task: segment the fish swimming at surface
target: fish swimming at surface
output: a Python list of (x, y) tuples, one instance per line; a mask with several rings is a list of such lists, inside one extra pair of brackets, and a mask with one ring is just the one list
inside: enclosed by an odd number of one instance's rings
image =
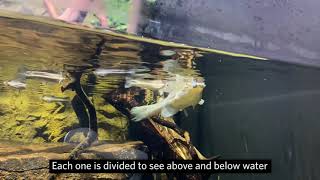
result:
[(98, 76), (105, 76), (111, 74), (134, 74), (135, 72), (131, 70), (115, 69), (96, 69), (93, 73)]
[(60, 82), (62, 82), (65, 78), (62, 73), (54, 73), (43, 71), (27, 71), (23, 73), (21, 73), (19, 74), (25, 76), (23, 77), (32, 78), (39, 78), (48, 80), (52, 80)]
[(95, 75), (104, 77), (104, 76), (112, 74), (128, 74), (132, 75), (139, 72), (145, 72), (149, 70), (147, 69), (131, 69), (127, 70), (123, 69), (104, 69), (100, 68), (98, 69), (97, 69), (93, 72)]
[(11, 80), (9, 81), (4, 81), (4, 83), (5, 85), (13, 87), (17, 89), (25, 89), (26, 87), (26, 83), (22, 82), (19, 80)]
[(16, 79), (7, 81), (3, 81), (6, 86), (10, 86), (15, 88), (18, 89), (24, 89), (28, 86), (27, 85), (25, 82), (26, 78), (38, 78), (48, 80), (58, 81), (59, 83), (63, 81), (65, 78), (62, 73), (58, 74), (59, 73), (54, 73), (43, 71), (26, 71), (22, 72), (19, 72)]
[(42, 97), (42, 100), (46, 102), (50, 102), (48, 103), (53, 102), (68, 102), (70, 101), (68, 97), (63, 97), (49, 96), (46, 95)]

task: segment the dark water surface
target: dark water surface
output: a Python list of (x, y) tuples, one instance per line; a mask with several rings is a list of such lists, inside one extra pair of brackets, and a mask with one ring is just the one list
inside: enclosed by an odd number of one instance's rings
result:
[[(176, 74), (190, 76), (197, 78), (203, 77), (206, 85), (203, 95), (205, 103), (201, 106), (187, 108), (187, 113), (177, 113), (176, 122), (184, 129), (190, 132), (192, 141), (207, 157), (219, 154), (224, 158), (242, 159), (246, 158), (265, 159), (273, 159), (272, 175), (220, 175), (219, 180), (244, 179), (266, 179), (311, 180), (320, 178), (320, 142), (318, 138), (320, 134), (320, 69), (305, 67), (273, 61), (263, 61), (204, 52), (181, 48), (166, 47), (151, 43), (145, 43), (114, 36), (97, 34), (89, 31), (56, 26), (30, 21), (0, 17), (0, 121), (1, 139), (16, 141), (30, 139), (30, 143), (37, 138), (47, 142), (61, 141), (66, 132), (76, 126), (77, 120), (73, 119), (72, 123), (68, 124), (58, 132), (49, 130), (61, 127), (52, 127), (57, 121), (51, 122), (37, 119), (37, 115), (23, 116), (17, 112), (23, 112), (28, 114), (39, 109), (52, 108), (42, 100), (43, 96), (71, 97), (72, 92), (62, 93), (59, 88), (59, 82), (54, 82), (36, 79), (26, 79), (26, 88), (16, 88), (8, 85), (4, 82), (21, 78), (20, 75), (28, 70), (53, 72), (59, 74), (73, 68), (84, 73), (83, 84), (84, 88), (91, 97), (99, 97), (106, 93), (118, 88), (123, 88), (127, 76), (135, 76), (140, 78), (164, 80)], [(110, 134), (104, 139), (119, 140), (127, 140), (129, 136), (120, 134), (126, 131), (126, 120), (117, 125), (109, 116), (106, 124), (102, 124), (106, 131), (117, 131), (115, 135)], [(162, 64), (169, 59), (179, 60), (181, 67), (167, 70)], [(110, 69), (118, 71), (101, 77), (93, 73), (98, 69)], [(30, 123), (37, 123), (38, 131), (34, 134), (28, 134), (20, 133), (29, 130)], [(174, 55), (165, 55), (163, 50), (175, 51)], [(67, 105), (62, 108), (66, 112), (71, 112), (71, 107)], [(94, 56), (101, 47), (103, 53), (98, 57)], [(68, 117), (63, 117), (61, 123), (66, 124)], [(57, 110), (57, 117), (65, 114)], [(15, 117), (7, 115), (14, 111)], [(43, 112), (38, 112), (42, 115), (40, 119), (44, 117)], [(42, 121), (48, 124), (41, 125)], [(7, 108), (11, 103), (12, 108)], [(98, 45), (105, 41), (103, 45)]]

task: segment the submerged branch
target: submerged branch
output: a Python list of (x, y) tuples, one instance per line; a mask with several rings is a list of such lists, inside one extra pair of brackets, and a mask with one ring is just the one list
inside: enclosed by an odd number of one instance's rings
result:
[(97, 117), (95, 108), (93, 104), (87, 96), (83, 90), (81, 86), (80, 81), (82, 74), (81, 72), (74, 72), (70, 74), (71, 81), (66, 85), (61, 88), (63, 92), (64, 91), (70, 89), (74, 91), (84, 105), (88, 111), (89, 115), (89, 132), (86, 138), (76, 147), (72, 151), (69, 156), (70, 159), (77, 159), (77, 158), (82, 151), (90, 146), (97, 138), (98, 131), (96, 130), (98, 129), (97, 124)]

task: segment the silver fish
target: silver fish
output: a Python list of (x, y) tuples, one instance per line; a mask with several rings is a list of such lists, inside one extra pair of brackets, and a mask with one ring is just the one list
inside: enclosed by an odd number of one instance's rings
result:
[(98, 76), (103, 76), (101, 77), (111, 74), (127, 74), (131, 75), (137, 73), (150, 71), (146, 68), (136, 69), (131, 69), (127, 70), (123, 69), (108, 69), (98, 68), (100, 69), (96, 69), (93, 73)]
[(133, 74), (136, 72), (132, 70), (115, 69), (96, 69), (93, 73), (98, 76), (105, 76), (111, 74)]
[(26, 88), (26, 84), (18, 80), (12, 80), (8, 81), (5, 81), (4, 83), (5, 85), (13, 87), (19, 89), (25, 89)]
[(42, 101), (43, 100), (50, 103), (53, 102), (69, 102), (69, 98), (67, 97), (62, 97), (48, 96), (47, 97), (46, 95), (42, 97)]
[(21, 74), (26, 77), (31, 78), (40, 78), (44, 79), (51, 80), (59, 81), (59, 83), (65, 79), (65, 78), (62, 73), (58, 74), (59, 73), (53, 73), (42, 71), (27, 71), (23, 73), (21, 73)]

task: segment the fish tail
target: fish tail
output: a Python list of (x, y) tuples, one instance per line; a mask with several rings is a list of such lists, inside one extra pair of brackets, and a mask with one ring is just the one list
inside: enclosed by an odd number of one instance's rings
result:
[(124, 88), (128, 88), (132, 87), (132, 83), (130, 81), (126, 81), (124, 86), (126, 87)]
[(22, 66), (18, 68), (17, 79), (21, 81), (24, 81), (26, 78), (26, 74), (25, 73), (30, 69), (28, 69), (24, 66)]
[(63, 75), (63, 72), (60, 72), (61, 78), (59, 80), (59, 84), (61, 84), (65, 78)]
[(134, 116), (132, 120), (135, 121), (140, 121), (147, 118), (157, 114), (160, 113), (162, 106), (162, 104), (160, 103), (155, 103), (157, 104), (143, 106), (135, 107), (131, 109), (131, 114)]
[(29, 70), (29, 69), (24, 66), (22, 66), (18, 68), (18, 73), (24, 73)]
[(124, 86), (126, 87), (124, 88), (131, 88), (133, 86), (133, 82), (132, 84), (133, 79), (128, 77), (126, 77), (126, 81)]

